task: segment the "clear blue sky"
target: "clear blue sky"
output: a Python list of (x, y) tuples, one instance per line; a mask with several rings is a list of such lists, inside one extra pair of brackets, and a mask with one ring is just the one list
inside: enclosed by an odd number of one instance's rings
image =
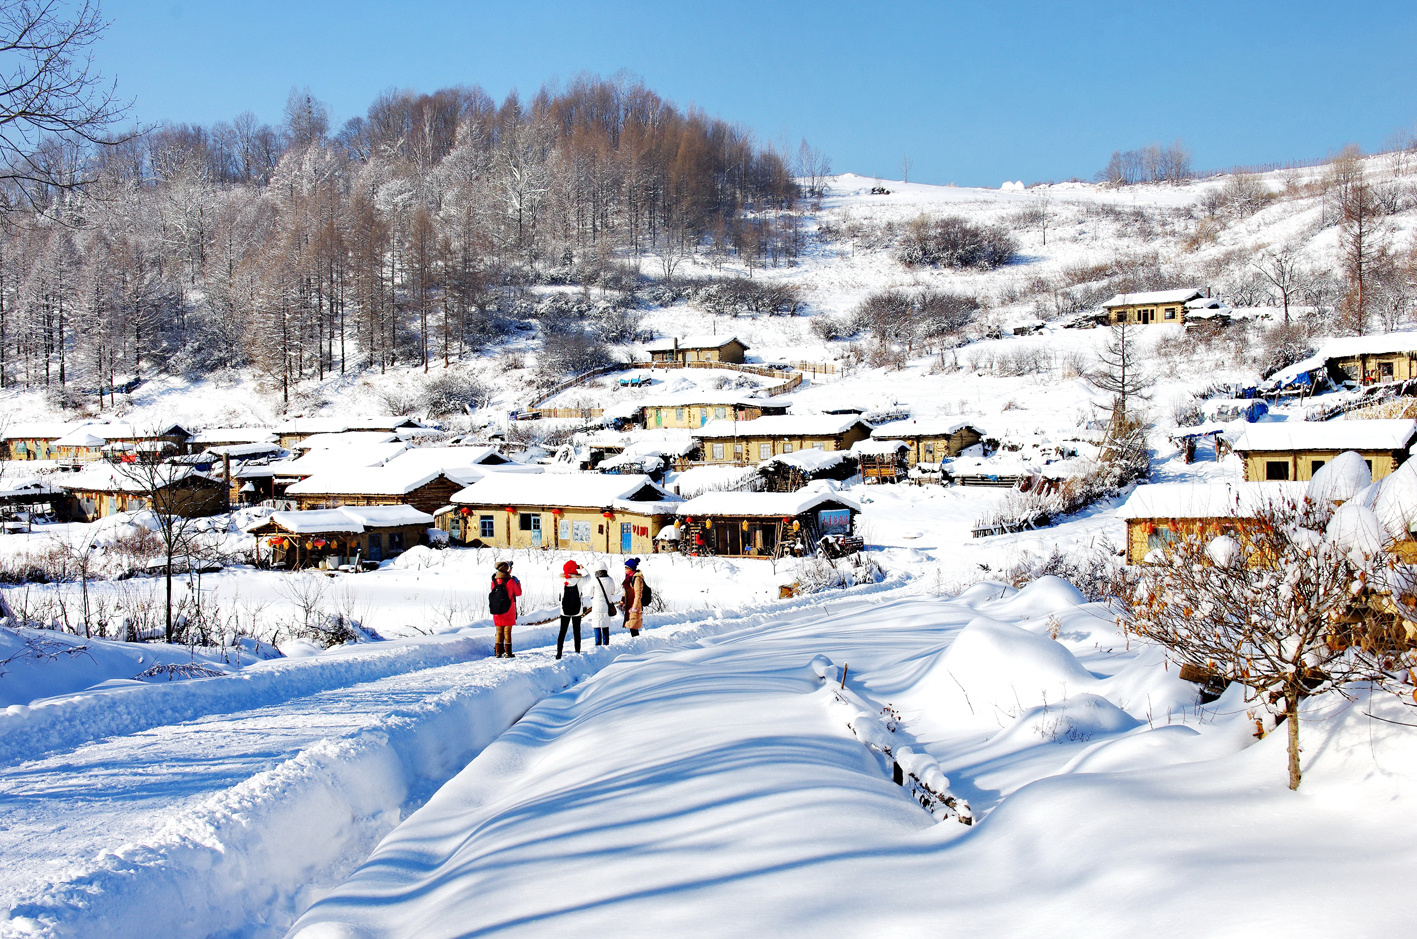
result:
[(664, 97), (751, 127), (760, 138), (796, 144), (803, 136), (831, 157), (834, 170), (899, 179), (902, 155), (909, 154), (912, 181), (995, 186), (1002, 181), (1089, 178), (1115, 150), (1182, 138), (1198, 169), (1321, 157), (1349, 142), (1375, 150), (1396, 130), (1417, 128), (1417, 3), (1211, 2), (878, 2), (559, 0), (544, 3), (432, 2), (198, 2), (105, 0), (102, 11), (113, 24), (96, 52), (97, 63), (135, 103), (138, 120), (211, 123), (247, 110), (278, 124), (290, 88), (305, 85), (330, 106), (335, 129), (389, 87), (426, 90), (478, 83), (497, 101), (514, 87), (527, 97), (543, 84), (587, 71), (608, 76), (627, 68)]

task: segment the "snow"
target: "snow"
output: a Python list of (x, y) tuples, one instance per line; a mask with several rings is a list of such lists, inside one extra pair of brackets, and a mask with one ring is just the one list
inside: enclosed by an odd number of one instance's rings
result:
[(714, 420), (696, 431), (695, 435), (704, 439), (734, 437), (802, 437), (833, 436), (845, 433), (862, 422), (857, 414), (844, 416), (821, 414), (783, 415), (766, 416), (746, 421)]
[(1203, 291), (1192, 288), (1118, 294), (1101, 305), (1108, 308), (1121, 306), (1153, 304), (1183, 304), (1203, 295)]
[(872, 428), (872, 438), (879, 440), (888, 440), (924, 436), (950, 436), (967, 427), (982, 433), (971, 421), (940, 419), (933, 420), (912, 418), (904, 420), (891, 422)]
[(1137, 486), (1116, 514), (1119, 519), (1254, 517), (1259, 514), (1299, 505), (1310, 492), (1309, 483), (1283, 482), (1231, 482), (1227, 483), (1198, 483)]
[(592, 473), (567, 473), (535, 476), (492, 474), (454, 494), (453, 501), (457, 504), (510, 506), (541, 505), (593, 508), (623, 504), (634, 505), (643, 502), (677, 502), (678, 498), (643, 474), (615, 475)]
[(341, 470), (327, 470), (308, 477), (288, 487), (286, 491), (289, 496), (316, 494), (369, 494), (404, 495), (435, 480), (445, 474), (440, 470), (416, 466), (394, 466), (387, 464), (377, 467), (354, 467)]
[(678, 515), (687, 517), (708, 516), (794, 517), (803, 514), (824, 503), (835, 502), (854, 508), (858, 506), (853, 498), (823, 485), (826, 481), (818, 481), (807, 488), (789, 493), (767, 492), (712, 492), (697, 496), (677, 506)]
[(1308, 497), (1315, 502), (1324, 500), (1337, 503), (1349, 500), (1360, 491), (1372, 485), (1372, 472), (1361, 455), (1353, 451), (1345, 451), (1326, 463), (1314, 473), (1309, 483)]
[(1294, 421), (1249, 424), (1234, 446), (1237, 452), (1309, 450), (1406, 450), (1417, 436), (1417, 421), (1410, 419), (1390, 420), (1340, 420), (1320, 422)]

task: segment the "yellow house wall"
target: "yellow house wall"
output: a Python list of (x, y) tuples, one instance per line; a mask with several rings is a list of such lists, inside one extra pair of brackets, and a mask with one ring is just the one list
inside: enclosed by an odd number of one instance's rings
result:
[[(1307, 481), (1313, 478), (1316, 460), (1323, 463), (1331, 462), (1341, 451), (1251, 451), (1245, 454), (1245, 481), (1267, 481), (1267, 463), (1271, 461), (1283, 461), (1289, 463), (1289, 481)], [(1374, 482), (1392, 473), (1398, 465), (1391, 451), (1359, 451), (1361, 456), (1371, 463)]]
[[(732, 406), (704, 405), (691, 405), (682, 407), (647, 407), (645, 419), (647, 428), (661, 428), (698, 429), (706, 423), (716, 420), (751, 420), (761, 416), (761, 408), (749, 408), (740, 410)], [(723, 416), (719, 417), (718, 412), (721, 408)]]
[[(830, 452), (849, 450), (854, 443), (869, 436), (869, 432), (858, 426), (839, 436), (777, 437), (750, 437), (705, 439), (702, 444), (702, 460), (707, 463), (755, 463), (769, 457), (812, 448), (820, 443), (820, 449)], [(714, 456), (714, 444), (722, 444), (723, 456)], [(765, 457), (761, 447), (765, 443), (772, 449)], [(793, 447), (789, 452), (787, 445)]]
[[(942, 457), (956, 457), (966, 448), (980, 442), (982, 436), (970, 429), (963, 429), (950, 436), (924, 436), (903, 438), (910, 448), (907, 452), (907, 461), (910, 466), (914, 466), (921, 462), (939, 462)], [(925, 457), (926, 444), (934, 444), (934, 456), (930, 460)]]
[[(662, 526), (653, 516), (630, 512), (617, 511), (612, 519), (606, 520), (599, 509), (565, 508), (559, 518), (551, 513), (551, 506), (530, 507), (517, 505), (517, 513), (507, 513), (504, 506), (486, 506), (468, 505), (469, 516), (460, 516), (459, 509), (438, 518), (438, 527), (456, 534), (464, 542), (479, 540), (488, 546), (503, 548), (534, 548), (534, 532), (520, 530), (520, 516), (524, 513), (538, 514), (541, 519), (541, 548), (621, 554), (621, 523), (627, 523), (640, 528), (648, 528), (648, 535), (633, 534), (631, 544), (631, 554), (651, 553), (654, 538)], [(570, 522), (570, 533), (573, 538), (575, 522), (590, 523), (590, 542), (560, 538), (562, 520)], [(480, 518), (483, 514), (492, 516), (494, 533), (490, 538), (480, 535)]]
[[(1185, 303), (1169, 303), (1167, 304), (1137, 304), (1107, 308), (1109, 323), (1119, 323), (1142, 324), (1141, 311), (1149, 310), (1154, 311), (1154, 317), (1150, 324), (1181, 324), (1185, 322)], [(1175, 310), (1174, 318), (1166, 319), (1166, 310)]]
[[(7, 446), (9, 459), (40, 460), (58, 459), (59, 455), (58, 449), (54, 447), (54, 438), (24, 438), (8, 441)], [(20, 448), (22, 444), (24, 449), (23, 454)]]
[(1150, 550), (1148, 526), (1170, 530), (1177, 537), (1196, 536), (1207, 541), (1220, 535), (1228, 530), (1242, 541), (1247, 541), (1246, 533), (1254, 523), (1253, 519), (1224, 517), (1220, 518), (1160, 518), (1127, 520), (1126, 559), (1128, 564), (1141, 564)]
[(1361, 380), (1366, 376), (1371, 375), (1382, 380), (1388, 380), (1381, 373), (1383, 364), (1391, 365), (1392, 373), (1391, 381), (1409, 380), (1417, 376), (1417, 355), (1404, 351), (1341, 358), (1333, 360), (1336, 366), (1355, 380)]

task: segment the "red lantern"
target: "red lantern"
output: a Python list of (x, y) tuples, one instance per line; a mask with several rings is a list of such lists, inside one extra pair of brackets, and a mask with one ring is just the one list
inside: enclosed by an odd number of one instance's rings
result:
[(693, 524), (693, 518), (691, 517), (685, 517), (684, 522), (685, 520), (685, 524)]
[(552, 515), (558, 517), (563, 514), (563, 510), (559, 508), (553, 508), (550, 510)]
[(465, 517), (471, 514), (470, 508), (465, 507), (460, 510), (460, 514)]
[(614, 514), (611, 510), (606, 510), (602, 512), (602, 516), (608, 520), (613, 518)]
[(781, 521), (785, 525), (790, 525), (793, 520), (789, 517), (783, 517)]
[(505, 511), (509, 514), (513, 514), (516, 512), (516, 508), (511, 506), (506, 506)]

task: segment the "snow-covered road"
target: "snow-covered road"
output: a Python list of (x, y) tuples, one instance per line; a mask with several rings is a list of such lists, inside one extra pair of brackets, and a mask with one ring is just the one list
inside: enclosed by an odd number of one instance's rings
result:
[[(625, 655), (689, 644), (707, 635), (759, 625), (772, 616), (819, 607), (820, 599), (806, 598), (724, 616), (661, 614), (637, 640), (618, 631), (612, 648), (553, 660), (554, 631), (548, 626), (521, 628), (521, 650), (511, 662), (486, 659), (489, 642), (479, 629), (440, 638), (377, 644), (334, 657), (263, 664), (236, 676), (160, 685), (131, 683), (9, 709), (0, 786), (0, 906), (10, 911), (0, 936), (80, 935), (130, 936), (280, 933), (301, 910), (365, 858), (380, 838), (542, 697), (570, 686)], [(853, 589), (851, 595), (899, 589), (896, 582)]]

